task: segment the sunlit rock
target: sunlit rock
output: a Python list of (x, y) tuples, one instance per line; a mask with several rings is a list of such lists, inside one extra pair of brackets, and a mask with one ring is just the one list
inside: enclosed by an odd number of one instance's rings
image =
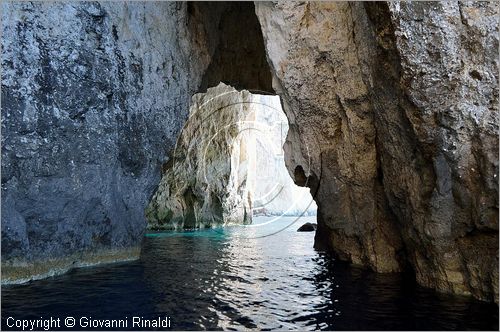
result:
[(234, 85), (269, 91), (271, 83), (260, 28), (251, 2), (222, 2), (214, 3), (192, 2), (37, 2), (13, 2), (1, 3), (2, 11), (2, 195), (2, 282), (17, 282), (50, 275), (84, 264), (138, 258), (146, 222), (144, 211), (161, 178), (161, 167), (168, 159), (188, 114), (190, 97), (214, 82), (231, 81)]
[(208, 226), (235, 223), (247, 223), (251, 221), (252, 199), (249, 189), (255, 179), (246, 171), (255, 166), (255, 150), (250, 147), (254, 143), (250, 139), (246, 124), (254, 119), (254, 112), (250, 104), (251, 94), (246, 91), (240, 92), (221, 83), (218, 87), (208, 89), (207, 93), (194, 94), (189, 113), (189, 117), (182, 131), (158, 188), (146, 212), (150, 228), (196, 228)]
[(194, 96), (189, 117), (173, 152), (173, 157), (165, 167), (165, 171), (159, 186), (146, 212), (150, 229), (200, 228), (221, 225), (250, 223), (254, 212), (269, 215), (292, 214), (296, 215), (307, 214), (316, 208), (307, 189), (298, 187), (293, 182), (285, 167), (282, 147), (288, 127), (286, 117), (282, 112), (279, 97), (252, 94), (247, 91), (238, 91), (222, 83), (215, 87)]

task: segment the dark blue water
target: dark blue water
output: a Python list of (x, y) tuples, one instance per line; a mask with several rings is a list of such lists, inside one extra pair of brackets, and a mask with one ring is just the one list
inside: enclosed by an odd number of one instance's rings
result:
[(296, 233), (299, 223), (274, 235), (262, 237), (278, 230), (289, 224), (291, 219), (284, 219), (264, 227), (236, 228), (178, 233), (149, 234), (144, 240), (141, 259), (133, 262), (73, 270), (67, 274), (18, 286), (2, 287), (2, 329), (7, 330), (6, 318), (29, 319), (73, 316), (77, 321), (83, 316), (94, 319), (129, 319), (133, 316), (141, 316), (145, 319), (169, 316), (172, 330), (224, 329), (271, 329), (382, 330), (468, 330), (498, 330), (498, 306), (477, 301), (468, 298), (440, 294), (416, 286), (412, 279), (399, 274), (381, 275), (336, 262), (326, 255), (312, 249), (314, 233)]

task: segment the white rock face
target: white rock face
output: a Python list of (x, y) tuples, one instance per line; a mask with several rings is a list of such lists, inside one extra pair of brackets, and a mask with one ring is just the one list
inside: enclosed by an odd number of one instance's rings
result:
[(170, 161), (160, 183), (159, 187), (146, 211), (149, 222), (149, 228), (198, 228), (212, 225), (251, 222), (251, 199), (248, 187), (254, 179), (247, 177), (247, 171), (255, 161), (255, 157), (246, 146), (250, 143), (247, 139), (248, 133), (244, 131), (245, 121), (252, 121), (253, 112), (247, 104), (252, 96), (247, 91), (239, 92), (228, 86), (221, 84), (215, 88), (208, 89), (207, 93), (194, 95), (188, 120), (181, 133)]
[(190, 112), (190, 116), (177, 143), (172, 159), (167, 166), (159, 187), (146, 211), (151, 229), (199, 228), (236, 223), (250, 223), (254, 211), (265, 214), (298, 214), (308, 209), (315, 211), (315, 205), (307, 189), (298, 187), (293, 182), (285, 167), (282, 147), (288, 128), (286, 116), (282, 113), (279, 97), (273, 96), (254, 95), (246, 91), (238, 91), (222, 83), (217, 87), (208, 89), (207, 93), (194, 95)]
[(254, 172), (256, 180), (252, 190), (254, 199), (253, 204), (254, 214), (289, 215), (306, 215), (315, 214), (317, 207), (308, 188), (300, 187), (295, 184), (285, 165), (283, 146), (289, 129), (288, 120), (282, 109), (279, 96), (253, 95), (255, 114), (255, 128), (254, 133), (256, 141), (256, 160)]

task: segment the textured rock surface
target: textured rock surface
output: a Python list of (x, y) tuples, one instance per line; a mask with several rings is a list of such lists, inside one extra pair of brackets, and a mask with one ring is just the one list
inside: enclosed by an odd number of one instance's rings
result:
[[(254, 89), (269, 90), (271, 85), (262, 38), (252, 3), (239, 4), (219, 2), (208, 5), (204, 3), (121, 2), (40, 3), (3, 2), (2, 8), (2, 266), (3, 281), (22, 280), (66, 269), (71, 266), (93, 262), (137, 257), (141, 235), (146, 225), (144, 210), (161, 178), (161, 166), (166, 162), (188, 113), (190, 97), (197, 91), (219, 80)], [(252, 31), (251, 36), (237, 40), (240, 31)], [(237, 31), (230, 26), (237, 23)]]
[(204, 29), (211, 32), (211, 44), (214, 49), (212, 59), (209, 66), (204, 74), (200, 90), (205, 92), (208, 87), (218, 86), (219, 82), (223, 82), (238, 89), (242, 89), (272, 92), (272, 78), (267, 61), (260, 25), (256, 16), (253, 3), (248, 1), (210, 2), (188, 2), (188, 9), (196, 16), (203, 16)]
[(255, 142), (249, 129), (255, 117), (255, 111), (251, 106), (252, 95), (247, 91), (239, 91), (222, 83), (214, 88), (209, 88), (207, 92), (194, 95), (188, 119), (179, 137), (171, 159), (167, 165), (159, 186), (146, 212), (149, 223), (148, 227), (154, 229), (201, 228), (225, 224), (251, 222), (252, 212), (252, 204), (251, 189), (255, 181), (254, 174), (247, 170), (255, 168)]
[(266, 214), (300, 214), (309, 209), (315, 212), (316, 207), (307, 189), (296, 186), (286, 170), (282, 146), (288, 127), (287, 120), (281, 108), (279, 97), (275, 96), (252, 94), (245, 90), (240, 91), (221, 83), (217, 87), (208, 89), (206, 93), (194, 94), (189, 118), (182, 130), (171, 159), (165, 166), (165, 171), (159, 186), (146, 212), (150, 229), (168, 229), (201, 228), (234, 223), (239, 224), (251, 222), (254, 211), (259, 211)]
[(315, 223), (310, 223), (308, 222), (299, 227), (297, 231), (300, 232), (306, 232), (315, 231), (317, 228), (317, 224)]
[[(286, 163), (297, 184), (310, 187), (319, 206), (317, 244), (331, 248), (340, 258), (384, 272), (413, 268), (420, 283), (440, 290), (472, 295), (486, 300), (498, 297), (498, 5), (492, 2), (338, 3), (258, 3), (256, 7), (275, 89), (281, 95), (290, 126), (285, 147)], [(81, 264), (134, 257), (145, 225), (144, 209), (160, 179), (160, 166), (165, 163), (188, 113), (190, 95), (220, 80), (251, 89), (270, 90), (267, 69), (263, 64), (259, 38), (249, 4), (121, 3), (27, 3), (3, 2), (2, 11), (2, 280), (24, 279)], [(253, 32), (238, 40), (238, 30)]]
[(160, 169), (174, 143), (187, 114), (190, 97), (198, 88), (202, 74), (210, 60), (210, 49), (204, 44), (205, 32), (187, 15), (186, 3), (53, 3), (25, 3), (3, 2), (2, 10), (2, 282), (22, 280), (92, 262), (136, 257), (145, 225), (144, 210), (160, 178)]
[(420, 284), (440, 290), (473, 295), (482, 299), (498, 299), (498, 36), (498, 6), (494, 3), (419, 2), (415, 3), (259, 3), (255, 7), (262, 27), (269, 61), (274, 74), (273, 87), (282, 97), (291, 128), (288, 135), (285, 154), (287, 166), (297, 182), (317, 190), (318, 218), (317, 245), (327, 246), (341, 258), (382, 272), (399, 271), (407, 264), (414, 269)]

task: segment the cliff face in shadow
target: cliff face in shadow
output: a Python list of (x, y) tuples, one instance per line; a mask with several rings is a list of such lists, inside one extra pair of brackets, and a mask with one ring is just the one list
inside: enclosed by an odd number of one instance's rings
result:
[[(333, 250), (339, 258), (370, 267), (379, 272), (401, 271), (408, 264), (415, 272), (419, 283), (432, 288), (489, 299), (498, 298), (498, 24), (498, 7), (492, 3), (324, 3), (256, 3), (256, 12), (261, 24), (269, 60), (274, 76), (273, 87), (282, 98), (290, 124), (286, 153), (287, 166), (299, 183), (309, 178), (309, 186), (318, 192), (316, 199), (319, 209), (316, 245)], [(305, 166), (309, 157), (312, 161), (310, 169)]]
[(190, 97), (199, 87), (201, 75), (210, 61), (210, 50), (193, 42), (205, 38), (188, 17), (186, 3), (21, 3), (7, 2), (2, 4), (2, 238), (3, 281), (20, 280), (81, 264), (136, 257), (145, 225), (144, 209), (160, 178), (160, 170), (186, 118)]
[(317, 211), (306, 188), (296, 187), (284, 164), (282, 143), (288, 129), (287, 120), (281, 109), (279, 97), (266, 95), (253, 94), (245, 90), (239, 91), (221, 82), (217, 87), (209, 88), (206, 93), (199, 93), (194, 95), (188, 119), (181, 132), (170, 160), (165, 166), (161, 181), (146, 211), (149, 229), (159, 230), (168, 229), (193, 229), (234, 224), (251, 224), (254, 211), (273, 215), (292, 214), (300, 215), (308, 210)]

